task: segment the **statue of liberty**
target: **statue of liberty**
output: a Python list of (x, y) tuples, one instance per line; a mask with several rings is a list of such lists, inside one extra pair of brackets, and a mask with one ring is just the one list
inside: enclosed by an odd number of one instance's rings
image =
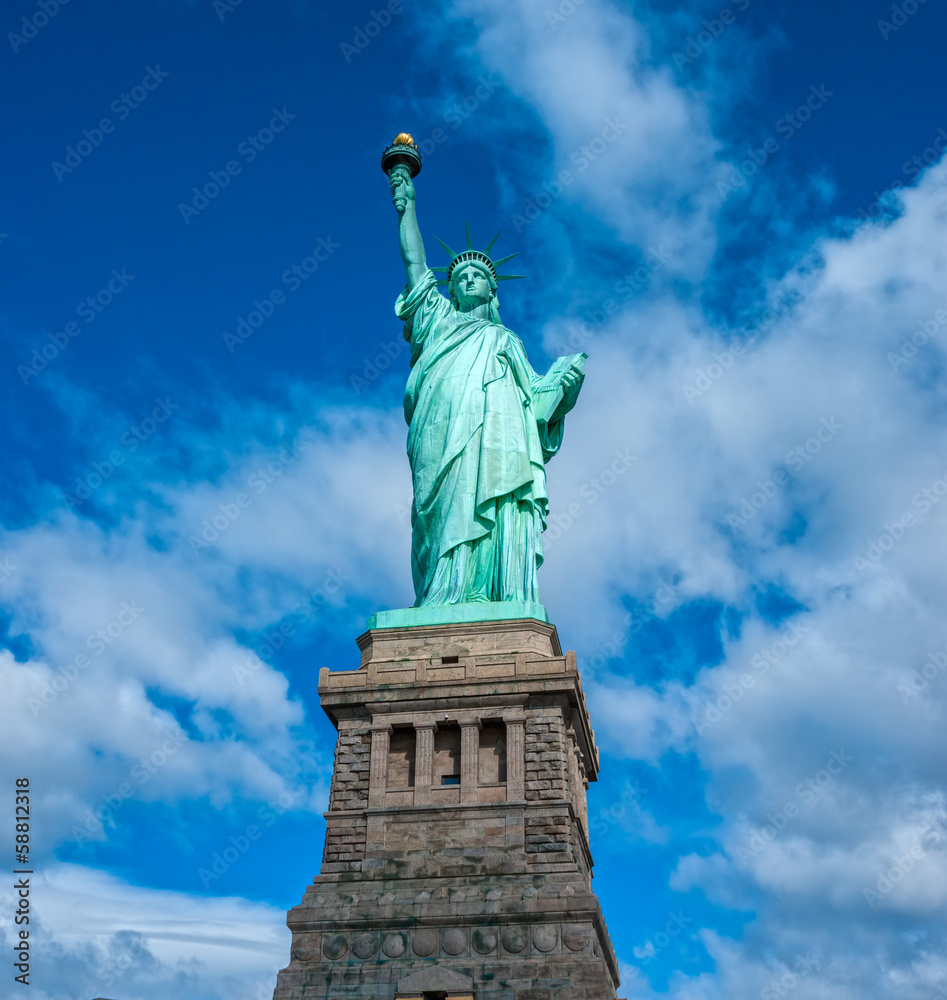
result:
[[(404, 415), (409, 426), (407, 448), (413, 478), (412, 535), (412, 571), (417, 608), (483, 602), (539, 602), (537, 580), (548, 507), (544, 464), (560, 450), (565, 415), (575, 406), (582, 383), (585, 354), (560, 358), (544, 377), (531, 368), (521, 339), (500, 322), (497, 282), (520, 276), (498, 274), (497, 268), (512, 257), (494, 261), (488, 256), (497, 237), (482, 252), (472, 249), (468, 227), (465, 250), (457, 254), (439, 240), (452, 259), (446, 267), (429, 269), (417, 221), (414, 179), (421, 160), (409, 136), (401, 134), (385, 155), (398, 148), (411, 155), (384, 160), (399, 221), (399, 235), (407, 282), (394, 307), (410, 347), (411, 369), (404, 396)], [(437, 284), (446, 284), (449, 299), (438, 293)], [(432, 270), (447, 272), (439, 283)]]

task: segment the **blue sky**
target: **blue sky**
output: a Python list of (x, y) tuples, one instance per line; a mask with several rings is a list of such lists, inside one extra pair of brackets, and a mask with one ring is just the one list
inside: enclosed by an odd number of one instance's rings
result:
[[(470, 221), (474, 240), (513, 254), (526, 280), (501, 286), (503, 321), (523, 337), (535, 368), (580, 348), (590, 355), (584, 392), (548, 474), (553, 515), (540, 587), (564, 646), (577, 650), (603, 758), (601, 781), (589, 791), (596, 881), (630, 998), (770, 997), (775, 984), (801, 1000), (928, 1000), (947, 979), (944, 742), (943, 550), (947, 539), (944, 330), (947, 109), (942, 70), (947, 11), (939, 0), (826, 4), (739, 0), (730, 3), (482, 2), (315, 5), (303, 0), (10, 3), (3, 10), (4, 167), (0, 212), (3, 460), (0, 464), (0, 604), (4, 774), (29, 774), (34, 784), (37, 938), (34, 996), (259, 1000), (289, 955), (284, 916), (318, 868), (334, 737), (315, 695), (319, 667), (353, 668), (356, 636), (373, 610), (410, 605), (408, 477), (401, 398), (409, 360), (391, 307), (404, 279), (380, 150), (402, 129), (427, 142), (418, 213), (432, 264)], [(265, 835), (216, 879), (200, 873), (255, 821)], [(254, 311), (270, 314), (238, 341)]]

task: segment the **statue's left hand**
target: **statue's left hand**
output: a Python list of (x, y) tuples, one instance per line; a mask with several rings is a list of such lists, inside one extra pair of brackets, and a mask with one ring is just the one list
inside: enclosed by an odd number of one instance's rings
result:
[(584, 380), (584, 373), (579, 366), (572, 364), (562, 375), (561, 384), (563, 391), (563, 398), (556, 410), (556, 417), (561, 418), (575, 406)]

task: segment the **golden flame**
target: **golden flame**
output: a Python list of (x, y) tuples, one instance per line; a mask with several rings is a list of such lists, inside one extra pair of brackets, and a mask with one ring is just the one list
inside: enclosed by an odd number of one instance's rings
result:
[(394, 145), (405, 145), (414, 147), (415, 143), (412, 136), (408, 133), (402, 132), (397, 135), (394, 140)]

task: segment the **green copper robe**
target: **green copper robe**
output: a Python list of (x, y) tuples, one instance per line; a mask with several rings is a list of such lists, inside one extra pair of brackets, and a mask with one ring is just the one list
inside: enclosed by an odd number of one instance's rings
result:
[(434, 275), (429, 269), (413, 290), (401, 292), (395, 307), (411, 349), (411, 370), (404, 397), (405, 418), (409, 426), (407, 449), (414, 482), (412, 514), (412, 570), (416, 596), (415, 607), (486, 601), (538, 601), (537, 570), (542, 561), (542, 540), (548, 509), (544, 463), (557, 453), (562, 439), (562, 420), (538, 425), (533, 412), (533, 392), (541, 379), (529, 364), (521, 339), (510, 330), (489, 320), (467, 318), (437, 291)]

